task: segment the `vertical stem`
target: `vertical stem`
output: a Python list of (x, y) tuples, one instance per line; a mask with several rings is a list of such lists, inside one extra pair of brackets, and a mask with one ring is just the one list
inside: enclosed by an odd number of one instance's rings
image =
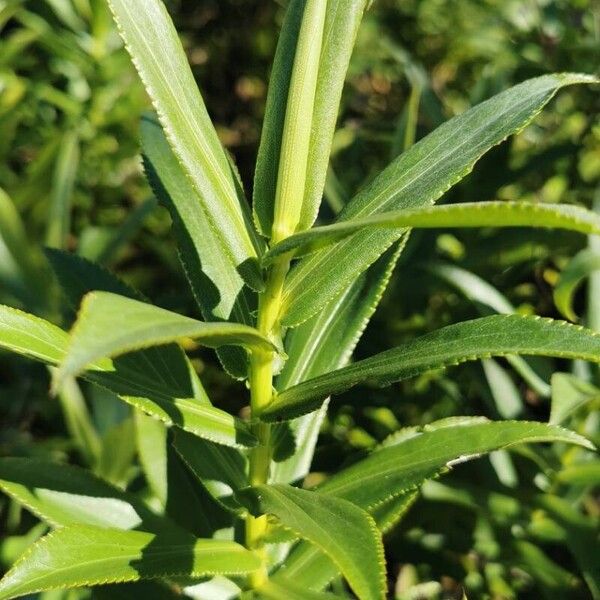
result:
[[(275, 264), (270, 271), (265, 290), (260, 296), (259, 303), (257, 325), (260, 332), (270, 339), (275, 340), (279, 337), (277, 329), (284, 280), (289, 268), (289, 260), (284, 257), (282, 261)], [(257, 419), (272, 399), (273, 379), (273, 363), (275, 356), (273, 351), (258, 350), (253, 352), (250, 365), (251, 414), (253, 419)], [(250, 453), (250, 485), (257, 486), (268, 482), (272, 450), (270, 446), (270, 424), (258, 422), (254, 424), (254, 432), (259, 441), (258, 446)], [(249, 576), (249, 583), (254, 589), (267, 581), (266, 556), (263, 539), (267, 526), (267, 519), (265, 515), (257, 517), (248, 514), (246, 521), (246, 546), (259, 554), (263, 560), (263, 566)]]

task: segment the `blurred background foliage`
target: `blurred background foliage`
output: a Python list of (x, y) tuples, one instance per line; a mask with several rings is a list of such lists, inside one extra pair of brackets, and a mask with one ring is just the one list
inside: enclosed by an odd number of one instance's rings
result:
[[(157, 206), (144, 180), (139, 157), (138, 121), (148, 101), (113, 26), (104, 0), (0, 0), (0, 301), (39, 314), (67, 327), (74, 314), (65, 308), (44, 257), (43, 246), (65, 249), (110, 268), (159, 304), (191, 315), (196, 311), (176, 259), (167, 212)], [(320, 220), (328, 222), (363, 183), (406, 147), (455, 114), (528, 77), (556, 71), (600, 72), (600, 0), (376, 0), (364, 19), (345, 89)], [(459, 467), (443, 480), (429, 483), (402, 523), (388, 537), (386, 545), (390, 566), (390, 597), (404, 600), (458, 598), (507, 599), (600, 599), (600, 463), (586, 450), (556, 446), (503, 453)], [(600, 330), (600, 281), (591, 261), (572, 258), (599, 255), (598, 243), (566, 232), (485, 229), (414, 232), (382, 303), (356, 352), (363, 357), (445, 324), (496, 311), (561, 317), (552, 294), (573, 268), (585, 283), (573, 292), (575, 310), (581, 321)], [(552, 394), (570, 406), (560, 421), (600, 443), (598, 371), (566, 361), (513, 359), (469, 364), (382, 389), (352, 391), (331, 410), (322, 431), (311, 480), (352, 461), (396, 431), (458, 414), (548, 420)], [(254, 0), (167, 1), (220, 137), (234, 156), (249, 194), (271, 64), (285, 2)], [(59, 399), (49, 399), (46, 369), (2, 354), (0, 358), (0, 452), (4, 455), (39, 455), (86, 465), (113, 483), (146, 495), (137, 455), (134, 417), (124, 405), (104, 391), (72, 382)], [(490, 152), (467, 178), (443, 198), (445, 202), (496, 199), (600, 205), (600, 96), (597, 88), (565, 90), (527, 129)], [(44, 529), (33, 516), (2, 498), (0, 566), (5, 569)], [(243, 410), (243, 387), (221, 375), (211, 354), (190, 346), (195, 363), (215, 402), (231, 410)], [(44, 594), (44, 600), (87, 597), (88, 591)]]

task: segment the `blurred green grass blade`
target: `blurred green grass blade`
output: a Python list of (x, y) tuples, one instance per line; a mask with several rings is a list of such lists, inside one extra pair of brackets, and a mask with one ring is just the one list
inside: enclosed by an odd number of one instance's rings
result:
[(258, 557), (235, 542), (194, 538), (190, 535), (162, 536), (140, 531), (126, 531), (85, 526), (72, 526), (60, 529), (48, 535), (34, 545), (13, 567), (0, 582), (0, 600), (7, 600), (21, 596), (51, 589), (60, 589), (179, 576), (197, 577), (216, 574), (244, 574), (256, 569), (260, 564)]
[(111, 485), (79, 467), (39, 459), (6, 457), (0, 459), (0, 489), (39, 518), (53, 527), (61, 527), (79, 524), (122, 529), (133, 529), (141, 527), (146, 530), (158, 532), (176, 529), (174, 523), (155, 514), (142, 502), (134, 496)]
[[(248, 424), (222, 410), (211, 406), (190, 365), (180, 348), (171, 344), (131, 353), (115, 360), (105, 359), (95, 364), (83, 374), (84, 378), (113, 392), (129, 404), (159, 419), (169, 426), (176, 426), (199, 436), (215, 442), (236, 447), (254, 446), (257, 440), (250, 432)], [(0, 348), (55, 366), (62, 362), (67, 352), (69, 337), (66, 332), (44, 320), (16, 309), (0, 305)]]
[(377, 450), (367, 457), (333, 476), (318, 488), (322, 494), (330, 494), (357, 504), (365, 509), (378, 506), (394, 497), (414, 489), (454, 464), (494, 451), (511, 447), (517, 444), (547, 442), (563, 442), (593, 448), (592, 444), (585, 438), (571, 431), (560, 427), (536, 422), (499, 421), (495, 422), (475, 422), (446, 426), (442, 422), (414, 436)]
[[(342, 367), (349, 361), (353, 351), (378, 304), (391, 276), (405, 238), (401, 244), (389, 250), (353, 282), (343, 294), (325, 307), (321, 312), (286, 334), (286, 351), (288, 358), (276, 382), (276, 389), (280, 391), (306, 380)], [(327, 409), (325, 405), (313, 413), (279, 427), (291, 427), (296, 440), (296, 453), (288, 459), (272, 464), (271, 471), (272, 482), (289, 483), (302, 479), (309, 471), (320, 427)]]
[(71, 215), (72, 203), (75, 180), (79, 165), (79, 137), (76, 131), (66, 133), (59, 148), (52, 185), (46, 235), (46, 245), (55, 248), (66, 248), (71, 225)]
[(488, 383), (497, 413), (503, 419), (514, 419), (519, 417), (524, 411), (524, 403), (520, 392), (507, 371), (498, 362), (493, 359), (483, 359), (482, 364), (483, 370)]
[(305, 0), (305, 4), (297, 41), (286, 104), (284, 125), (281, 135), (281, 145), (276, 188), (271, 236), (274, 241), (279, 241), (294, 233), (298, 227), (303, 209), (315, 98), (319, 72), (319, 66), (327, 7), (327, 3), (320, 0)]
[(584, 279), (593, 273), (600, 270), (600, 251), (588, 248), (581, 251), (570, 261), (562, 272), (553, 292), (554, 301), (557, 308), (564, 317), (572, 321), (577, 321), (578, 319), (573, 309), (573, 303), (575, 292)]
[(168, 496), (167, 449), (167, 430), (162, 422), (139, 411), (135, 411), (134, 414), (137, 455), (149, 488), (163, 510), (166, 505)]
[(290, 254), (294, 256), (302, 256), (333, 245), (356, 233), (366, 229), (425, 228), (436, 228), (503, 227), (537, 227), (560, 228), (587, 234), (600, 234), (600, 215), (577, 206), (564, 204), (544, 204), (533, 202), (490, 201), (486, 202), (462, 203), (383, 213), (360, 219), (352, 219), (331, 225), (319, 227), (293, 235), (277, 244), (264, 256), (263, 263), (268, 265), (279, 256)]
[(548, 494), (539, 497), (539, 503), (546, 512), (566, 531), (566, 544), (576, 561), (588, 586), (591, 596), (595, 600), (600, 600), (600, 572), (598, 568), (597, 553), (590, 550), (597, 546), (598, 532), (597, 521), (583, 514), (566, 499)]
[(54, 380), (55, 389), (59, 389), (63, 378), (77, 375), (91, 363), (106, 357), (112, 358), (135, 350), (165, 344), (189, 337), (209, 347), (217, 347), (221, 345), (240, 345), (250, 349), (258, 348), (272, 350), (273, 345), (255, 329), (245, 325), (229, 323), (205, 323), (146, 303), (108, 292), (91, 292), (84, 298), (71, 334), (67, 353)]
[(88, 259), (101, 264), (109, 264), (115, 260), (119, 255), (120, 251), (127, 245), (143, 226), (146, 219), (153, 212), (157, 205), (157, 200), (153, 197), (147, 199), (136, 206), (122, 223), (112, 231), (108, 238), (102, 241), (95, 249), (95, 253), (85, 255)]
[(575, 412), (587, 403), (600, 400), (600, 389), (589, 383), (573, 375), (565, 373), (553, 373), (551, 380), (551, 386), (552, 390), (550, 415), (549, 422), (556, 425), (561, 424), (568, 420)]
[[(316, 89), (310, 122), (304, 125), (311, 128), (301, 213), (299, 217), (299, 229), (307, 229), (314, 221), (321, 201), (327, 170), (331, 145), (344, 81), (356, 35), (367, 0), (328, 0), (326, 10)], [(306, 0), (293, 0), (288, 7), (276, 53), (270, 80), (266, 111), (256, 169), (253, 207), (255, 223), (263, 235), (270, 236), (272, 228), (282, 140), (292, 72), (300, 28)]]
[[(141, 132), (145, 171), (152, 188), (159, 200), (170, 211), (175, 235), (180, 250), (179, 255), (194, 296), (204, 319), (208, 321), (233, 321), (250, 325), (255, 324), (252, 315), (254, 303), (250, 290), (246, 286), (235, 265), (230, 262), (226, 255), (219, 251), (218, 233), (213, 231), (211, 223), (202, 211), (201, 200), (186, 176), (185, 172), (170, 148), (161, 127), (150, 117), (143, 117), (141, 124)], [(243, 379), (247, 374), (247, 355), (242, 349), (230, 347), (217, 350), (225, 369), (233, 376)]]
[(43, 258), (38, 247), (31, 243), (27, 236), (25, 226), (12, 200), (4, 190), (0, 188), (0, 281), (5, 288), (13, 293), (27, 306), (41, 308), (45, 303), (49, 283), (47, 273), (43, 267)]
[(110, 5), (121, 35), (153, 103), (170, 144), (182, 168), (202, 202), (201, 208), (220, 245), (213, 251), (222, 253), (248, 284), (255, 289), (263, 289), (262, 274), (257, 262), (258, 243), (251, 222), (248, 209), (226, 153), (219, 140), (210, 119), (172, 22), (161, 0), (109, 0)]
[(289, 419), (306, 413), (318, 407), (323, 399), (332, 394), (339, 394), (361, 383), (368, 382), (383, 386), (432, 370), (482, 358), (512, 354), (536, 355), (585, 360), (600, 363), (600, 336), (594, 332), (561, 321), (513, 315), (495, 315), (448, 326), (396, 347), (333, 372), (309, 380), (281, 392), (276, 398), (261, 414), (261, 418), (268, 420)]
[(66, 426), (78, 449), (89, 465), (93, 467), (97, 463), (101, 450), (101, 441), (98, 433), (94, 425), (84, 397), (78, 384), (74, 378), (67, 378), (58, 394), (58, 398), (62, 408)]
[(236, 496), (240, 502), (246, 505), (252, 514), (273, 514), (286, 527), (318, 547), (337, 565), (354, 592), (360, 600), (379, 600), (385, 596), (385, 568), (382, 540), (373, 520), (367, 513), (350, 502), (334, 497), (282, 485), (263, 485), (239, 491)]
[[(338, 222), (367, 217), (388, 211), (418, 209), (429, 206), (437, 200), (453, 185), (470, 172), (479, 158), (487, 151), (527, 125), (561, 87), (578, 83), (592, 83), (596, 81), (593, 77), (585, 75), (558, 74), (544, 76), (524, 82), (480, 104), (445, 123), (420, 141), (390, 164), (374, 181), (357, 194), (346, 206), (339, 217)], [(296, 326), (316, 313), (318, 309), (340, 293), (348, 284), (400, 236), (404, 229), (360, 231), (332, 247), (318, 252), (300, 261), (290, 274), (284, 288), (282, 322), (286, 326)]]
[[(516, 312), (515, 308), (501, 292), (480, 277), (471, 272), (456, 266), (449, 264), (435, 262), (426, 265), (425, 269), (442, 279), (459, 291), (475, 304), (483, 315), (489, 314), (489, 309), (502, 314), (511, 314)], [(549, 398), (551, 392), (550, 385), (539, 376), (524, 358), (516, 355), (507, 355), (506, 359), (536, 393), (545, 398)]]

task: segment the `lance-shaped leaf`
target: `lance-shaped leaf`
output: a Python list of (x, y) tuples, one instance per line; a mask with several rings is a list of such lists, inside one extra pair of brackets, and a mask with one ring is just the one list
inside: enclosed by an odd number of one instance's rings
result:
[[(273, 581), (285, 583), (291, 579), (295, 584), (307, 590), (323, 590), (340, 572), (336, 564), (316, 546), (305, 541), (300, 541), (294, 547), (284, 562), (271, 577)], [(371, 508), (369, 512), (375, 520), (379, 530), (384, 533), (391, 529), (413, 504), (418, 494), (416, 491), (410, 491), (390, 499), (384, 503)]]
[(364, 382), (370, 382), (382, 386), (432, 370), (482, 358), (512, 354), (537, 355), (586, 360), (600, 363), (600, 334), (562, 321), (514, 315), (495, 315), (448, 326), (392, 349), (319, 377), (314, 378), (283, 391), (261, 414), (261, 418), (269, 421), (292, 418), (315, 409), (323, 399), (332, 394), (338, 394)]
[(196, 197), (202, 202), (199, 206), (219, 242), (218, 251), (222, 253), (248, 284), (257, 289), (262, 289), (262, 276), (257, 263), (258, 245), (240, 186), (228, 157), (218, 138), (196, 84), (174, 26), (161, 0), (110, 0), (109, 4), (133, 62), (148, 92), (168, 140), (186, 175), (196, 191)]
[(587, 248), (578, 253), (568, 264), (562, 272), (554, 290), (553, 297), (557, 308), (565, 317), (572, 321), (578, 321), (577, 316), (573, 309), (573, 298), (578, 287), (586, 277), (595, 272), (600, 270), (600, 252), (591, 248)]
[[(525, 126), (562, 86), (579, 83), (593, 83), (595, 79), (587, 75), (560, 74), (544, 76), (524, 82), (482, 103), (442, 125), (397, 158), (370, 184), (363, 189), (343, 210), (338, 221), (347, 221), (389, 211), (414, 209), (429, 206), (453, 185), (470, 172), (477, 160), (488, 150)], [(318, 252), (300, 261), (290, 274), (284, 290), (282, 320), (284, 325), (295, 326), (316, 313), (319, 308), (335, 297), (361, 272), (379, 256), (401, 235), (404, 229), (377, 229), (358, 232), (332, 247)]]
[(582, 407), (588, 403), (600, 401), (600, 389), (588, 382), (566, 373), (553, 373), (551, 380), (551, 386), (552, 390), (550, 415), (549, 422), (552, 424), (562, 424)]
[(192, 536), (158, 536), (151, 533), (84, 526), (65, 527), (49, 534), (31, 547), (4, 577), (0, 582), (0, 600), (4, 600), (52, 589), (61, 589), (180, 576), (198, 577), (217, 574), (246, 574), (260, 567), (260, 561), (256, 555), (234, 542), (208, 539), (197, 539)]
[[(324, 188), (330, 150), (344, 81), (355, 39), (367, 0), (329, 0), (321, 3), (326, 9), (315, 90), (311, 107), (305, 104), (304, 109), (312, 109), (301, 125), (304, 133), (309, 135), (307, 160), (305, 170), (302, 200), (299, 217), (298, 229), (305, 229), (311, 226), (316, 216)], [(282, 145), (288, 102), (294, 92), (294, 88), (291, 84), (292, 74), (299, 49), (299, 38), (306, 0), (294, 0), (289, 3), (276, 52), (269, 87), (266, 110), (256, 168), (253, 206), (255, 222), (263, 235), (270, 236), (272, 229), (278, 173), (281, 169)], [(316, 39), (309, 42), (316, 47)]]
[[(399, 246), (389, 250), (364, 273), (355, 280), (341, 296), (312, 318), (288, 333), (286, 337), (286, 351), (288, 358), (276, 382), (276, 389), (280, 391), (306, 380), (342, 367), (347, 363), (367, 324), (377, 306), (388, 283), (405, 239)], [(324, 405), (318, 410), (281, 427), (292, 427), (296, 442), (296, 449), (293, 456), (283, 461), (271, 465), (271, 481), (278, 483), (290, 483), (301, 479), (308, 473), (321, 424), (328, 407)]]
[[(205, 215), (201, 207), (201, 201), (181, 165), (173, 153), (159, 124), (150, 117), (143, 117), (141, 124), (141, 134), (145, 171), (153, 191), (162, 204), (169, 210), (173, 223), (174, 232), (179, 248), (179, 255), (195, 299), (199, 306), (204, 319), (208, 321), (233, 321), (253, 326), (252, 309), (252, 296), (237, 269), (220, 249), (218, 235)], [(217, 351), (226, 370), (235, 377), (242, 378), (247, 375), (247, 356), (242, 348), (226, 347)]]
[(1, 458), (0, 463), (0, 489), (41, 519), (53, 527), (63, 527), (77, 524), (124, 529), (141, 528), (148, 531), (180, 531), (173, 523), (154, 514), (139, 500), (78, 467), (30, 458)]
[(422, 484), (426, 480), (453, 465), (489, 452), (506, 448), (522, 443), (563, 442), (580, 445), (589, 448), (594, 447), (587, 439), (571, 431), (557, 426), (534, 422), (501, 421), (497, 422), (480, 422), (466, 421), (462, 424), (453, 425), (451, 420), (450, 425), (440, 422), (431, 426), (407, 439), (403, 436), (395, 445), (393, 439), (388, 443), (392, 444), (375, 451), (368, 457), (335, 475), (318, 488), (320, 492), (348, 500), (364, 508), (375, 507)]
[(68, 352), (60, 367), (54, 383), (58, 387), (62, 378), (79, 374), (87, 365), (101, 358), (118, 356), (136, 350), (152, 346), (161, 345), (187, 337), (196, 339), (204, 345), (211, 347), (217, 347), (223, 345), (240, 345), (250, 349), (259, 348), (273, 350), (273, 345), (255, 329), (242, 324), (224, 323), (206, 323), (139, 301), (115, 294), (104, 292), (91, 292), (84, 299), (70, 337)]
[(383, 599), (385, 595), (385, 570), (381, 537), (372, 518), (364, 511), (351, 503), (334, 497), (282, 485), (263, 485), (239, 491), (236, 496), (254, 515), (269, 514), (276, 516), (285, 527), (314, 544), (326, 554), (338, 567), (354, 592), (362, 600), (375, 600)]
[(451, 205), (387, 212), (364, 218), (353, 219), (326, 226), (318, 227), (293, 235), (275, 245), (264, 257), (263, 264), (271, 264), (276, 257), (286, 254), (301, 256), (332, 245), (359, 231), (367, 229), (425, 228), (507, 227), (538, 227), (561, 228), (588, 234), (600, 234), (600, 216), (596, 213), (574, 205), (554, 205), (529, 202), (486, 202), (460, 203)]
[[(163, 346), (129, 354), (114, 360), (104, 359), (83, 374), (86, 379), (110, 390), (135, 407), (158, 418), (168, 425), (175, 425), (198, 436), (223, 444), (242, 447), (255, 445), (256, 441), (247, 424), (224, 411), (211, 406), (206, 397), (191, 366), (180, 349), (172, 346)], [(0, 306), (0, 347), (53, 366), (61, 363), (66, 355), (69, 338), (66, 332), (44, 320), (10, 307)]]

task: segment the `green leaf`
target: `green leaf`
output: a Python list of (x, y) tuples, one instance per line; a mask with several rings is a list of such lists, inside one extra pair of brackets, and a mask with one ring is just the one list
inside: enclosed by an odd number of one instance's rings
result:
[(138, 458), (150, 490), (163, 509), (166, 505), (168, 496), (167, 447), (167, 430), (162, 422), (139, 411), (134, 411), (135, 435)]
[(44, 306), (44, 299), (49, 282), (46, 271), (43, 267), (43, 257), (38, 247), (29, 241), (24, 223), (11, 198), (0, 187), (0, 250), (2, 257), (0, 264), (0, 283), (5, 291), (12, 293), (26, 306), (33, 306), (42, 310)]
[(10, 458), (0, 458), (0, 489), (41, 519), (55, 528), (78, 524), (123, 529), (141, 528), (153, 531), (177, 530), (174, 524), (152, 513), (141, 501), (96, 477), (87, 471), (77, 467), (38, 459)]
[(381, 537), (372, 518), (361, 509), (345, 500), (283, 485), (264, 485), (239, 491), (236, 496), (254, 515), (269, 514), (276, 516), (285, 527), (317, 546), (335, 562), (357, 596), (362, 600), (381, 599), (385, 598), (385, 569)]
[[(171, 149), (160, 126), (151, 117), (144, 117), (141, 123), (141, 133), (145, 170), (153, 191), (164, 206), (169, 210), (179, 248), (179, 255), (196, 301), (200, 308), (203, 318), (208, 321), (233, 321), (253, 326), (253, 298), (236, 268), (219, 249), (218, 235), (212, 228), (201, 207), (201, 201)], [(247, 356), (243, 349), (228, 347), (217, 350), (225, 369), (235, 377), (242, 378), (247, 375)]]
[(51, 247), (64, 248), (67, 242), (67, 238), (70, 233), (72, 198), (79, 161), (79, 134), (75, 131), (68, 131), (64, 136), (58, 154), (52, 185), (52, 192), (49, 205), (49, 213), (47, 219), (46, 244)]
[[(389, 250), (353, 282), (343, 294), (319, 313), (286, 335), (286, 351), (288, 358), (276, 382), (276, 389), (280, 391), (305, 380), (329, 372), (346, 364), (378, 304), (390, 278), (401, 249), (400, 245)], [(320, 427), (328, 406), (323, 405), (320, 409), (288, 424), (279, 425), (291, 427), (296, 439), (296, 450), (293, 456), (279, 463), (271, 464), (271, 481), (278, 483), (291, 483), (304, 477), (309, 471)]]
[(332, 225), (317, 227), (291, 236), (276, 244), (263, 258), (263, 264), (268, 265), (281, 255), (302, 256), (333, 245), (360, 231), (371, 229), (424, 228), (515, 227), (538, 227), (561, 228), (584, 233), (600, 234), (600, 215), (575, 205), (559, 204), (544, 204), (533, 202), (490, 201), (485, 202), (460, 203), (448, 205), (387, 212), (366, 217), (342, 221)]
[[(301, 125), (310, 136), (298, 225), (298, 229), (308, 229), (314, 221), (320, 204), (326, 177), (330, 150), (344, 81), (355, 39), (367, 0), (327, 0), (326, 10), (316, 85), (311, 110)], [(294, 90), (291, 80), (306, 0), (293, 0), (289, 4), (283, 24), (270, 79), (265, 117), (256, 167), (253, 208), (255, 222), (263, 235), (270, 236), (272, 228), (278, 175), (281, 171), (282, 142), (288, 102)]]
[(161, 345), (187, 337), (194, 338), (206, 346), (215, 347), (222, 345), (241, 345), (250, 349), (257, 348), (272, 350), (273, 345), (255, 329), (245, 325), (228, 323), (206, 323), (142, 302), (122, 296), (105, 292), (91, 292), (84, 299), (70, 337), (68, 352), (61, 364), (55, 380), (55, 387), (59, 387), (61, 380), (65, 377), (78, 375), (89, 364), (102, 358), (113, 357), (150, 346)]
[(121, 35), (152, 101), (171, 147), (201, 202), (201, 209), (219, 243), (218, 249), (251, 287), (262, 290), (262, 276), (257, 261), (258, 245), (243, 194), (226, 153), (221, 144), (213, 127), (173, 24), (161, 0), (109, 0), (110, 5)]
[(261, 414), (261, 418), (269, 421), (292, 418), (313, 410), (329, 395), (338, 394), (364, 382), (371, 382), (383, 386), (432, 370), (482, 358), (512, 354), (540, 355), (600, 362), (600, 334), (562, 321), (513, 315), (495, 315), (451, 325), (394, 348), (325, 375), (307, 381), (283, 391)]
[(93, 600), (130, 600), (133, 598), (142, 598), (145, 600), (181, 600), (181, 595), (166, 584), (151, 582), (138, 582), (134, 583), (107, 585), (100, 587), (95, 587), (92, 591), (92, 596)]
[[(561, 87), (578, 83), (593, 83), (595, 78), (584, 75), (560, 74), (544, 76), (524, 82), (484, 102), (449, 121), (421, 140), (389, 165), (373, 182), (365, 187), (343, 210), (338, 221), (346, 221), (389, 211), (417, 209), (432, 204), (471, 170), (478, 159), (492, 147), (526, 126)], [(283, 295), (282, 324), (294, 327), (316, 313), (319, 308), (335, 297), (406, 230), (402, 229), (383, 230), (379, 229), (358, 232), (332, 247), (318, 252), (300, 261), (291, 272), (286, 282)]]
[(247, 574), (260, 566), (258, 557), (234, 542), (203, 539), (196, 539), (191, 536), (178, 536), (162, 537), (151, 533), (82, 526), (62, 528), (49, 534), (29, 549), (0, 582), (0, 600), (5, 600), (46, 590), (128, 582), (162, 577), (183, 576), (197, 577), (216, 574)]
[(567, 373), (554, 373), (551, 379), (552, 394), (551, 401), (551, 408), (549, 422), (557, 425), (563, 423), (580, 408), (587, 403), (600, 400), (600, 389), (587, 382)]
[(600, 270), (600, 253), (592, 248), (588, 248), (581, 251), (570, 261), (562, 272), (553, 292), (554, 301), (559, 311), (568, 319), (572, 321), (577, 321), (578, 319), (573, 309), (573, 298), (578, 287), (587, 276), (596, 271)]
[(173, 446), (181, 458), (190, 470), (206, 489), (229, 510), (233, 507), (230, 502), (225, 503), (224, 498), (230, 499), (232, 493), (248, 485), (247, 466), (247, 458), (238, 450), (209, 442), (198, 438), (183, 431), (177, 431), (174, 437)]
[(84, 296), (91, 291), (100, 291), (109, 292), (135, 299), (143, 300), (141, 295), (103, 267), (72, 253), (50, 248), (43, 250), (60, 285), (66, 300), (72, 309), (77, 310)]
[[(223, 444), (243, 447), (256, 445), (256, 440), (247, 424), (224, 411), (211, 406), (183, 352), (175, 346), (163, 346), (129, 354), (114, 360), (104, 359), (82, 375), (88, 380), (110, 390), (135, 407), (159, 419), (168, 425), (175, 425), (198, 436)], [(68, 333), (42, 319), (15, 309), (0, 305), (0, 347), (51, 365), (57, 365), (65, 358), (68, 342)]]
[(594, 448), (586, 438), (561, 427), (534, 422), (501, 421), (497, 422), (467, 422), (458, 425), (433, 424), (409, 438), (403, 437), (396, 443), (377, 450), (366, 458), (333, 476), (318, 488), (321, 494), (333, 495), (352, 502), (365, 509), (377, 506), (420, 485), (425, 481), (451, 466), (493, 451), (507, 448), (517, 444), (559, 441)]

